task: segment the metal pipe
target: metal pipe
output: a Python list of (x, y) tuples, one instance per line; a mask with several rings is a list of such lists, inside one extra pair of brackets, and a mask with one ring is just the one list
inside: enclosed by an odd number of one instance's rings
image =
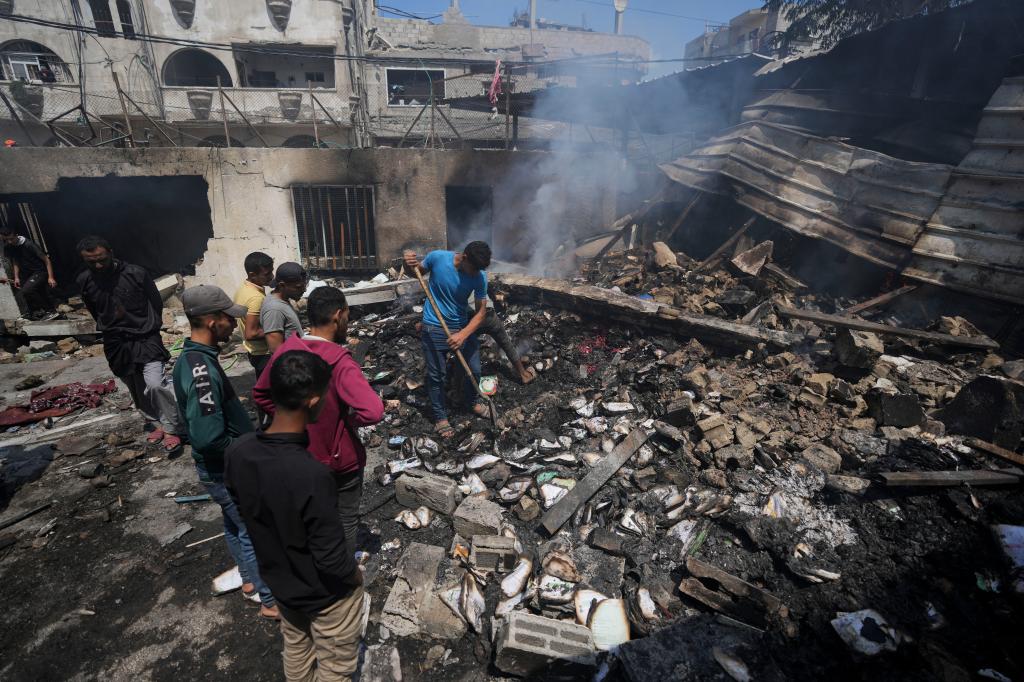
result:
[(529, 13), (530, 29), (537, 29), (536, 17), (537, 19), (537, 11), (536, 0), (530, 0)]
[(624, 12), (616, 11), (615, 14), (614, 28), (614, 32), (617, 36), (622, 34), (623, 20), (623, 16)]

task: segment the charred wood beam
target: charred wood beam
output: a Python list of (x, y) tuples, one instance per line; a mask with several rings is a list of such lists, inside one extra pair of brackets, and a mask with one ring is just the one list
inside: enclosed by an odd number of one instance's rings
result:
[(871, 332), (876, 334), (918, 339), (942, 345), (981, 350), (994, 350), (999, 348), (999, 343), (986, 337), (965, 337), (921, 330), (897, 327), (846, 317), (779, 306), (778, 313), (786, 317), (807, 320), (824, 326), (839, 327)]
[(879, 479), (888, 487), (955, 487), (965, 484), (976, 486), (1016, 485), (1021, 481), (1021, 475), (1010, 471), (972, 470), (961, 471), (928, 471), (906, 472), (882, 472), (878, 474)]
[(587, 502), (626, 462), (649, 437), (644, 429), (635, 429), (610, 453), (598, 462), (582, 480), (550, 509), (545, 514), (541, 520), (541, 525), (550, 535), (554, 535), (572, 516), (580, 506)]
[(755, 222), (758, 216), (754, 216), (746, 221), (743, 225), (709, 256), (695, 267), (693, 271), (698, 272), (704, 271), (716, 263), (724, 257), (729, 250), (733, 248), (738, 241)]
[(880, 295), (863, 302), (854, 305), (840, 311), (840, 315), (847, 316), (857, 314), (869, 309), (883, 305), (903, 295), (911, 292), (919, 288), (919, 285), (906, 285)]
[(574, 313), (607, 318), (624, 323), (694, 338), (727, 348), (746, 348), (764, 343), (776, 348), (788, 348), (803, 342), (804, 336), (794, 333), (760, 328), (708, 316), (689, 314), (681, 309), (594, 286), (575, 284), (569, 281), (543, 278), (532, 276), (500, 273), (492, 275), (491, 280), (497, 288), (506, 291), (510, 300), (558, 307)]
[(965, 439), (965, 443), (972, 448), (986, 453), (1017, 465), (1024, 466), (1024, 455), (1022, 455), (989, 442), (973, 437)]

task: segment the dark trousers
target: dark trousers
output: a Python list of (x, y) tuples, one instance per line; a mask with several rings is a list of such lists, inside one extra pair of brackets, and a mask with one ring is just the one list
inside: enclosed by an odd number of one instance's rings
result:
[(26, 313), (45, 311), (52, 311), (54, 307), (48, 285), (48, 276), (46, 272), (35, 272), (22, 281), (20, 289), (16, 290), (16, 294), (20, 294), (21, 302)]
[[(435, 422), (446, 420), (448, 416), (445, 399), (445, 393), (449, 355), (453, 354), (447, 344), (447, 337), (441, 327), (423, 323), (421, 333), (421, 344), (424, 354), (427, 373), (427, 390)], [(456, 373), (463, 377), (465, 386), (463, 398), (470, 409), (477, 401), (476, 383), (480, 375), (479, 343), (477, 335), (473, 334), (466, 341), (461, 350), (474, 376), (473, 380), (468, 378), (460, 364), (456, 361)]]
[(359, 524), (359, 512), (363, 483), (363, 468), (356, 471), (343, 473), (332, 471), (337, 489), (338, 501), (338, 513), (344, 529), (346, 550), (350, 556), (354, 556), (357, 548), (357, 539)]
[(503, 323), (496, 313), (494, 308), (488, 308), (486, 317), (483, 323), (477, 330), (477, 334), (485, 334), (491, 337), (499, 346), (503, 350), (509, 361), (514, 363), (521, 359), (516, 348), (506, 330)]

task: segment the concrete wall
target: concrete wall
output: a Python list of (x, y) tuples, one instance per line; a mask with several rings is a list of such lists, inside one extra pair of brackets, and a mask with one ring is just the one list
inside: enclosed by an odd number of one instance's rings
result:
[(216, 284), (232, 292), (241, 276), (243, 257), (254, 249), (268, 252), (279, 262), (298, 259), (299, 252), (290, 186), (296, 184), (373, 185), (375, 189), (378, 252), (382, 261), (400, 256), (403, 247), (425, 250), (446, 247), (445, 185), (492, 186), (496, 241), (517, 242), (528, 252), (533, 238), (523, 240), (523, 231), (530, 229), (539, 189), (559, 200), (541, 208), (551, 224), (580, 237), (605, 229), (614, 220), (616, 188), (556, 171), (569, 165), (585, 168), (617, 163), (610, 157), (556, 157), (548, 152), (449, 151), (398, 149), (355, 150), (156, 148), (146, 150), (21, 148), (4, 151), (5, 162), (0, 169), (0, 194), (56, 192), (60, 177), (117, 177), (199, 175), (206, 179), (214, 234), (201, 262), (197, 264), (195, 282)]

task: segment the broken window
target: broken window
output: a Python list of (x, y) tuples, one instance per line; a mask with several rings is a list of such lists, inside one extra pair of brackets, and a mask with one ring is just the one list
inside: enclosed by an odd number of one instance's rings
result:
[(116, 37), (117, 34), (110, 9), (109, 0), (89, 0), (89, 4), (92, 12), (94, 24), (97, 30), (98, 35), (106, 37)]
[(360, 270), (377, 268), (377, 251), (375, 233), (374, 191), (372, 186), (324, 186), (305, 185), (292, 187), (293, 203), (298, 236), (300, 255), (303, 265), (311, 269), (328, 270)]
[[(32, 41), (12, 41), (0, 48), (0, 68), (3, 80), (13, 80), (68, 83), (73, 82), (70, 72), (62, 59), (46, 47)], [(48, 75), (44, 68), (53, 76)]]
[(119, 16), (122, 32), (126, 39), (135, 39), (136, 35), (131, 11), (131, 7), (128, 0), (116, 0), (116, 4)]
[(234, 44), (233, 48), (235, 61), (241, 81), (246, 87), (263, 88), (306, 88), (309, 81), (317, 87), (331, 88), (335, 87), (335, 73), (334, 48), (287, 44), (278, 47), (289, 54), (268, 54), (262, 51), (260, 46), (249, 44)]
[(440, 99), (445, 98), (444, 70), (388, 68), (386, 74), (388, 93), (389, 98), (388, 102), (389, 106), (415, 106), (427, 103), (432, 90), (435, 98)]

